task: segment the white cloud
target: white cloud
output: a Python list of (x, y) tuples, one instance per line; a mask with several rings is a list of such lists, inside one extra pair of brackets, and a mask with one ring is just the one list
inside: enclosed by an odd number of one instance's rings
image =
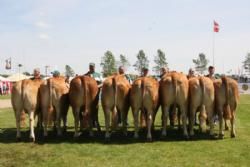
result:
[(40, 33), (39, 36), (39, 38), (45, 40), (50, 39), (50, 36), (46, 33)]
[(35, 27), (36, 26), (39, 28), (45, 29), (50, 28), (50, 25), (44, 21), (40, 21), (42, 20), (38, 21), (35, 23)]

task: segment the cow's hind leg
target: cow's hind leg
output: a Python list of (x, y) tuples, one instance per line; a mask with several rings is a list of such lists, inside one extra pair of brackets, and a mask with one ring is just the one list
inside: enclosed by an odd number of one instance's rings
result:
[(35, 142), (35, 138), (34, 127), (34, 112), (36, 111), (33, 110), (29, 112), (29, 119), (30, 133), (30, 139), (34, 142)]
[(190, 107), (189, 123), (189, 126), (190, 136), (194, 136), (194, 129), (193, 128), (195, 123), (195, 119), (197, 107), (193, 105), (194, 106)]
[(123, 107), (123, 109), (121, 111), (121, 116), (123, 131), (124, 135), (127, 136), (127, 120), (128, 110), (128, 106), (127, 108)]
[(235, 111), (232, 111), (232, 114), (230, 115), (232, 115), (230, 120), (231, 126), (231, 136), (232, 138), (236, 137), (235, 126)]
[(61, 109), (60, 111), (60, 105), (58, 104), (55, 105), (56, 115), (56, 121), (57, 135), (60, 136), (62, 135), (61, 124), (61, 111), (60, 113)]
[(79, 115), (80, 111), (80, 107), (72, 107), (74, 117), (75, 131), (74, 136), (75, 138), (80, 136), (80, 133), (78, 131), (79, 122), (79, 118), (80, 114)]
[(139, 113), (139, 109), (135, 108), (132, 107), (132, 111), (134, 119), (134, 129), (135, 127), (134, 132), (134, 138), (137, 138), (135, 139), (139, 138), (138, 132), (139, 130), (138, 126), (139, 122), (138, 118), (139, 119), (138, 117)]
[(183, 127), (183, 132), (184, 138), (188, 139), (186, 138), (188, 138), (187, 127), (187, 105), (185, 104), (181, 105), (180, 106), (181, 115)]
[(109, 133), (110, 129), (110, 115), (111, 109), (107, 107), (104, 107), (105, 122), (105, 131), (106, 129), (105, 135), (105, 139), (109, 139), (110, 137), (110, 131)]
[(152, 122), (153, 119), (152, 116), (153, 110), (149, 111), (151, 110), (146, 110), (148, 111), (147, 114), (147, 139), (148, 141), (152, 141), (152, 137), (151, 130), (153, 120)]
[(162, 119), (163, 123), (162, 127), (163, 125), (162, 130), (162, 135), (164, 138), (167, 134), (166, 129), (167, 128), (168, 116), (170, 114), (168, 114), (170, 107), (166, 105), (162, 107), (162, 116), (163, 114)]
[(206, 110), (208, 114), (208, 117), (210, 129), (210, 136), (213, 136), (214, 134), (214, 121), (213, 117), (214, 113), (213, 114), (214, 106), (212, 105), (208, 106), (206, 106)]
[(21, 138), (21, 134), (20, 130), (21, 124), (21, 114), (22, 110), (15, 110), (16, 124), (17, 131), (16, 136), (17, 140), (19, 141)]
[(47, 137), (48, 135), (48, 130), (47, 132), (48, 126), (48, 115), (49, 109), (47, 106), (42, 109), (43, 116), (44, 130), (44, 137)]
[(223, 139), (222, 138), (224, 137), (223, 124), (223, 112), (222, 107), (219, 107), (218, 110), (219, 124), (219, 138)]

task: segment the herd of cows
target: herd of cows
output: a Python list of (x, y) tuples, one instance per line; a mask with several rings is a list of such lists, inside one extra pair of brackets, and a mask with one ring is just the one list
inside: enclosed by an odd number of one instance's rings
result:
[[(178, 108), (178, 120), (179, 126), (182, 125), (184, 138), (188, 138), (194, 136), (194, 130), (193, 130), (196, 114), (199, 110), (199, 125), (202, 132), (206, 131), (206, 125), (209, 125), (210, 135), (213, 135), (214, 123), (214, 118), (217, 114), (219, 122), (219, 137), (223, 138), (224, 133), (223, 124), (226, 120), (230, 120), (231, 126), (231, 137), (235, 137), (235, 119), (236, 109), (239, 97), (237, 82), (230, 78), (224, 76), (213, 81), (209, 78), (200, 76), (188, 79), (183, 73), (175, 72), (169, 72), (162, 77), (160, 81), (150, 77), (138, 77), (131, 85), (124, 75), (115, 74), (105, 79), (100, 90), (96, 81), (92, 78), (88, 76), (77, 76), (67, 85), (64, 77), (55, 77), (44, 80), (38, 79), (30, 80), (30, 79), (17, 82), (13, 85), (11, 100), (15, 114), (17, 131), (16, 137), (20, 140), (21, 136), (20, 130), (22, 121), (24, 120), (24, 112), (29, 114), (30, 138), (35, 142), (35, 135), (34, 130), (35, 118), (37, 118), (38, 126), (43, 128), (43, 134), (46, 138), (48, 134), (48, 127), (52, 122), (56, 127), (58, 136), (62, 135), (63, 128), (67, 127), (67, 114), (70, 105), (72, 108), (74, 119), (74, 138), (80, 135), (79, 129), (88, 128), (90, 137), (94, 135), (92, 130), (94, 126), (100, 131), (98, 116), (99, 93), (101, 93), (101, 102), (105, 118), (105, 138), (109, 139), (111, 134), (110, 130), (116, 130), (119, 118), (121, 120), (123, 132), (127, 134), (127, 119), (129, 108), (131, 108), (134, 120), (134, 137), (138, 138), (139, 127), (146, 127), (147, 131), (147, 139), (152, 141), (152, 135), (151, 133), (158, 108), (161, 106), (162, 110), (162, 136), (167, 136), (167, 126), (170, 113)], [(60, 125), (63, 121), (63, 127)]]

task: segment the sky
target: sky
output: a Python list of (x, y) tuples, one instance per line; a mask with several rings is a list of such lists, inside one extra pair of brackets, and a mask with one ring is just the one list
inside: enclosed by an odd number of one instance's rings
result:
[[(162, 49), (165, 53), (170, 70), (182, 71), (186, 73), (190, 67), (194, 67), (192, 59), (198, 58), (199, 53), (204, 53), (209, 60), (209, 65), (212, 65), (213, 35), (214, 35), (215, 66), (217, 73), (226, 73), (231, 70), (233, 73), (237, 73), (241, 67), (245, 57), (250, 50), (250, 0), (214, 0), (35, 0), (0, 0), (0, 73), (13, 73), (18, 72), (18, 63), (23, 64), (21, 71), (26, 71), (31, 72), (34, 68), (39, 67), (42, 73), (45, 73), (45, 65), (50, 66), (50, 70), (59, 70), (64, 73), (66, 64), (70, 65), (76, 73), (81, 74), (85, 73), (88, 69), (89, 62), (95, 62), (97, 71), (101, 71), (100, 64), (101, 58), (108, 49), (118, 58), (120, 54), (126, 55), (132, 65), (136, 62), (136, 55), (140, 50), (143, 49), (150, 62), (150, 67), (154, 66), (154, 57), (157, 53), (157, 49)], [(5, 60), (11, 56), (12, 61), (12, 70), (8, 71), (4, 69), (5, 65)], [(213, 32), (213, 19), (220, 24), (220, 32), (215, 34)], [(133, 73), (135, 68), (131, 67), (128, 70)]]

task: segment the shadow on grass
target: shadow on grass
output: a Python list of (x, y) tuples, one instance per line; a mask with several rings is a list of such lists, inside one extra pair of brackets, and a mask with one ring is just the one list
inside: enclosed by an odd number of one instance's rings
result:
[[(89, 143), (112, 144), (126, 144), (143, 143), (147, 142), (146, 137), (147, 133), (146, 130), (139, 130), (139, 139), (134, 139), (133, 136), (134, 135), (133, 128), (129, 128), (128, 132), (126, 137), (121, 131), (112, 132), (110, 140), (106, 141), (104, 137), (105, 133), (103, 126), (101, 132), (94, 131), (94, 137), (90, 137), (88, 131), (83, 131), (80, 137), (76, 138), (78, 139), (73, 138), (74, 133), (73, 131), (73, 127), (71, 127), (59, 138), (54, 131), (49, 131), (48, 137), (44, 138), (42, 132), (43, 131), (36, 131), (36, 143), (40, 145), (47, 144), (51, 144), (70, 143), (74, 144), (81, 143)], [(176, 128), (172, 129), (168, 128), (167, 132), (167, 136), (164, 138), (161, 137), (161, 129), (156, 129), (152, 132), (153, 142), (172, 142), (187, 141), (189, 142), (201, 140), (214, 140), (219, 139), (216, 137), (212, 138), (208, 133), (201, 133), (197, 130), (195, 130), (195, 136), (188, 140), (185, 140), (182, 135), (182, 131), (180, 131)], [(7, 128), (0, 130), (0, 143), (17, 143), (16, 136), (16, 128)], [(30, 143), (29, 136), (29, 132), (26, 128), (26, 130), (22, 130), (21, 142), (26, 143)]]

